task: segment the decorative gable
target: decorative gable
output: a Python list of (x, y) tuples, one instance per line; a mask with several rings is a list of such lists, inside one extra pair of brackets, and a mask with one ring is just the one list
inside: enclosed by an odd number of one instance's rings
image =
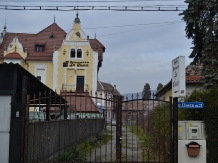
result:
[(18, 39), (17, 34), (13, 39), (11, 43), (10, 42), (4, 52), (4, 58), (13, 58), (15, 57), (17, 59), (21, 57), (23, 59), (25, 59), (27, 55), (25, 51), (24, 50), (22, 45)]
[(66, 39), (66, 41), (82, 41), (87, 40), (87, 37), (84, 32), (81, 28), (80, 19), (79, 21), (78, 14), (76, 14), (77, 16), (75, 19), (73, 27), (73, 29), (71, 29), (71, 31), (67, 34)]

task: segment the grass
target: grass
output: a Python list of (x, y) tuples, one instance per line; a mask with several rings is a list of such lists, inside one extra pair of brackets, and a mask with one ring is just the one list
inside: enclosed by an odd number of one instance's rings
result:
[(99, 147), (107, 143), (108, 143), (108, 141), (112, 139), (112, 136), (110, 135), (110, 131), (108, 131), (106, 130), (105, 132), (98, 134), (93, 138), (89, 140), (83, 141), (79, 146), (75, 147), (70, 147), (66, 148), (64, 152), (60, 155), (59, 160), (62, 161), (82, 161), (86, 160), (87, 153), (88, 154), (89, 154), (91, 150)]
[(130, 131), (136, 135), (142, 142), (141, 144), (140, 144), (142, 148), (145, 148), (151, 145), (151, 141), (150, 136), (146, 135), (143, 130), (143, 129), (134, 125), (135, 126), (129, 126)]
[(143, 129), (138, 126), (134, 126), (136, 125), (132, 126), (129, 126), (130, 131), (136, 135), (141, 141), (140, 146), (141, 149), (143, 149), (143, 152), (141, 153), (143, 158), (143, 161), (158, 161), (159, 159), (159, 155), (157, 151), (153, 148), (151, 140), (151, 137), (144, 132)]

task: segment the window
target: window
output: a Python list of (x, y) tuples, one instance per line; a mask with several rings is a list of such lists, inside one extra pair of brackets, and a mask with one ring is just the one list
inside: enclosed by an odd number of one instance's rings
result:
[(37, 76), (36, 78), (41, 81), (41, 76)]
[(77, 49), (77, 58), (82, 58), (82, 50), (81, 49)]
[(36, 44), (35, 49), (36, 52), (40, 52), (44, 51), (44, 45), (37, 45)]
[(71, 49), (70, 56), (71, 58), (75, 58), (75, 49)]
[(75, 50), (77, 49), (71, 49), (70, 52), (70, 58), (82, 58), (82, 50), (80, 49)]
[(107, 105), (110, 106), (110, 101), (107, 101)]
[(46, 73), (47, 65), (41, 64), (36, 64), (35, 66), (34, 64), (35, 70), (35, 74), (36, 78), (42, 82), (42, 83), (46, 84)]
[(46, 84), (46, 70), (44, 69), (39, 68), (37, 69), (36, 70), (36, 78), (42, 82), (42, 83)]
[(49, 38), (55, 38), (55, 37), (53, 33), (53, 31)]

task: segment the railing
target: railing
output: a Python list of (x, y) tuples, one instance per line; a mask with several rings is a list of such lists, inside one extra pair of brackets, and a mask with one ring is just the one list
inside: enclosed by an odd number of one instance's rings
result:
[(68, 91), (83, 92), (88, 92), (89, 91), (88, 84), (82, 84), (84, 85), (76, 84), (62, 84), (62, 88), (61, 91)]

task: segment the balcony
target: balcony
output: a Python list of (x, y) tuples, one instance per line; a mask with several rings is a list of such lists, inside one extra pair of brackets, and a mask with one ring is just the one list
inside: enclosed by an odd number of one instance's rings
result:
[(82, 84), (84, 85), (76, 84), (72, 85), (74, 84), (62, 84), (62, 88), (61, 91), (66, 91), (66, 92), (70, 91), (75, 92), (88, 92), (89, 91), (88, 84)]

